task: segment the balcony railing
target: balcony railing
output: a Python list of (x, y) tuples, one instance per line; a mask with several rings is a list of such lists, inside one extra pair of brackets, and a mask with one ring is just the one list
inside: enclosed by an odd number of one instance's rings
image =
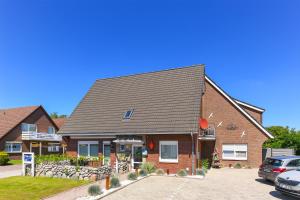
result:
[(208, 129), (200, 131), (199, 139), (206, 140), (215, 140), (216, 138), (216, 132), (214, 127), (209, 127)]
[(62, 136), (55, 134), (44, 133), (34, 132), (26, 132), (24, 133), (23, 131), (22, 136), (22, 140), (29, 140), (46, 141), (60, 141), (62, 140)]

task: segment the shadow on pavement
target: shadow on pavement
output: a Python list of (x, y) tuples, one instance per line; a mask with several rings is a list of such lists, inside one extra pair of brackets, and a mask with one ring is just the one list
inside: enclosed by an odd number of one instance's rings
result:
[(274, 183), (270, 181), (259, 178), (258, 178), (254, 180), (263, 184), (268, 184), (266, 185), (274, 186)]
[(277, 191), (271, 191), (269, 194), (272, 196), (281, 200), (294, 200), (298, 198), (294, 198), (289, 196), (284, 195)]

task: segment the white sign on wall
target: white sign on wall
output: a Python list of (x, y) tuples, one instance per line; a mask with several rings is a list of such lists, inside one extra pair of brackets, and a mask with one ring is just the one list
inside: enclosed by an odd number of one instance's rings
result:
[(22, 175), (25, 176), (26, 174), (26, 168), (30, 167), (31, 176), (34, 176), (34, 153), (32, 152), (23, 152), (22, 155)]

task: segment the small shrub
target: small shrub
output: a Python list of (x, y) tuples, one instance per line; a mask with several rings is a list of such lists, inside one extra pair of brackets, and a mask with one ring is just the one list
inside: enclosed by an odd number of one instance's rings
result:
[(143, 169), (142, 168), (139, 172), (139, 176), (147, 176), (147, 171)]
[(182, 169), (178, 171), (177, 174), (177, 175), (181, 177), (186, 176), (188, 175), (186, 170), (184, 169)]
[(0, 166), (3, 165), (7, 165), (9, 161), (9, 158), (8, 153), (4, 152), (0, 152)]
[(200, 175), (205, 176), (206, 173), (205, 170), (201, 169), (197, 168), (199, 169), (196, 169), (196, 175)]
[(71, 159), (69, 158), (65, 155), (51, 154), (49, 155), (39, 155), (35, 156), (35, 163), (38, 164), (52, 162), (56, 163), (60, 161), (64, 161), (69, 160)]
[(137, 178), (137, 177), (136, 173), (132, 172), (130, 173), (129, 173), (127, 177), (129, 181), (130, 180), (136, 180)]
[(160, 168), (161, 169), (157, 169), (156, 172), (157, 175), (164, 175), (165, 174), (164, 170)]
[(236, 163), (234, 167), (236, 169), (241, 169), (242, 167), (240, 163)]
[(147, 174), (149, 174), (155, 172), (156, 168), (154, 164), (150, 162), (145, 162), (139, 167), (143, 170), (145, 170)]
[(114, 176), (110, 179), (110, 187), (112, 188), (116, 188), (120, 186), (120, 182), (118, 177)]
[(203, 159), (202, 162), (202, 168), (205, 168), (207, 171), (209, 168), (209, 160), (207, 159)]
[(88, 194), (91, 196), (96, 196), (101, 194), (101, 192), (102, 194), (101, 189), (99, 185), (91, 185), (88, 189)]

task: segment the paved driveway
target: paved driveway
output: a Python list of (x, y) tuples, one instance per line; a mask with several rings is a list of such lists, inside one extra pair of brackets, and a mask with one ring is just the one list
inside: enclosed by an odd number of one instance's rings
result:
[(6, 166), (0, 166), (0, 178), (4, 178), (12, 176), (20, 176), (22, 172), (22, 165), (10, 165)]
[(274, 186), (271, 184), (263, 181), (257, 177), (257, 169), (222, 169), (218, 170), (211, 170), (204, 180), (195, 179), (170, 177), (163, 177), (155, 176), (144, 179), (127, 187), (104, 198), (104, 200), (110, 200), (129, 199), (133, 200), (148, 199), (161, 199), (168, 200), (175, 199), (190, 200), (194, 199), (209, 200), (263, 200), (282, 199), (286, 200), (291, 199), (281, 194), (274, 190)]

